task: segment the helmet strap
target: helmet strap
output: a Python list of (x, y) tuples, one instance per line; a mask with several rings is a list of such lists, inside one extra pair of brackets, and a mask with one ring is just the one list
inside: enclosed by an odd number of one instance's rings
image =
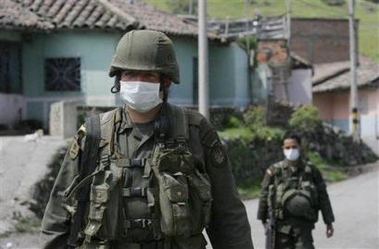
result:
[(120, 73), (117, 73), (115, 77), (114, 84), (111, 88), (111, 93), (116, 93), (120, 92), (120, 80), (121, 78)]
[(160, 86), (160, 91), (164, 92), (163, 93), (163, 97), (162, 99), (166, 104), (168, 97), (168, 90), (170, 90), (166, 86), (164, 82), (166, 76), (164, 74), (160, 74), (159, 78)]

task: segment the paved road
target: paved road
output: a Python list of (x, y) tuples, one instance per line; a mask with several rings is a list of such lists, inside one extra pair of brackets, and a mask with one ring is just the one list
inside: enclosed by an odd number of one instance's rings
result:
[(12, 223), (14, 223), (12, 217), (15, 212), (19, 212), (24, 216), (30, 217), (28, 211), (27, 207), (20, 205), (24, 202), (29, 200), (33, 185), (45, 176), (47, 169), (46, 165), (50, 162), (52, 155), (62, 146), (66, 144), (62, 138), (50, 136), (44, 136), (36, 141), (25, 141), (23, 136), (13, 136), (11, 137), (0, 137), (0, 235), (8, 231), (12, 230)]
[[(379, 217), (378, 212), (379, 206), (378, 187), (379, 173), (378, 169), (378, 162), (374, 170), (343, 182), (333, 184), (328, 187), (328, 190), (336, 218), (336, 221), (334, 225), (335, 233), (333, 237), (329, 239), (326, 238), (325, 233), (326, 229), (321, 217), (314, 232), (315, 248), (326, 249), (369, 249), (379, 249)], [(252, 234), (255, 248), (264, 248), (264, 238), (262, 225), (256, 219), (258, 200), (252, 200), (244, 202), (248, 211), (249, 220), (252, 228)]]
[[(315, 244), (317, 249), (379, 249), (379, 212), (378, 208), (379, 202), (378, 192), (379, 194), (378, 183), (379, 177), (378, 173), (379, 164), (374, 169), (374, 170), (343, 182), (333, 184), (328, 187), (329, 193), (336, 218), (335, 229), (335, 235), (330, 239), (325, 238), (325, 227), (321, 221), (317, 224), (314, 233)], [(255, 248), (264, 248), (264, 238), (262, 226), (256, 219), (256, 215), (258, 200), (250, 200), (245, 202), (247, 209), (250, 223), (252, 227), (252, 234)], [(36, 249), (41, 247), (38, 244), (38, 235), (22, 235), (14, 234), (7, 238), (0, 239), (0, 248), (5, 247), (7, 243), (12, 242), (12, 249)]]

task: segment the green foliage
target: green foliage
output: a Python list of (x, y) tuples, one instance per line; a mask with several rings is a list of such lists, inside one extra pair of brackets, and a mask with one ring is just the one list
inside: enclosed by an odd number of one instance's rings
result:
[(197, 15), (197, 7), (198, 5), (197, 0), (165, 0), (166, 5), (168, 8), (172, 13), (181, 14)]
[(261, 106), (252, 106), (247, 109), (243, 116), (246, 127), (252, 131), (252, 137), (255, 138), (263, 139), (272, 140), (279, 138), (284, 134), (284, 130), (280, 128), (272, 127), (266, 125), (264, 108)]
[(265, 123), (265, 114), (263, 106), (250, 106), (243, 115), (244, 121), (247, 126), (252, 130), (256, 130), (258, 128), (262, 127)]
[(291, 128), (306, 130), (312, 130), (320, 126), (322, 122), (322, 121), (319, 116), (318, 110), (315, 106), (310, 104), (311, 105), (304, 105), (296, 109), (294, 113), (291, 116), (290, 121), (289, 119), (289, 124)]
[(330, 182), (334, 182), (343, 180), (347, 178), (347, 174), (343, 172), (340, 168), (331, 167), (331, 162), (328, 161), (324, 159), (316, 152), (308, 152), (307, 155), (308, 160), (318, 168), (321, 172), (326, 181)]
[(345, 0), (322, 0), (322, 1), (330, 6), (341, 6), (345, 4), (346, 3)]
[(228, 128), (218, 132), (219, 136), (223, 138), (228, 139), (241, 138), (248, 139), (252, 137), (252, 133), (251, 130), (245, 127), (241, 127), (237, 128)]
[(237, 41), (238, 44), (244, 51), (249, 52), (249, 51), (257, 48), (257, 38), (255, 36), (249, 35), (251, 36), (246, 36), (238, 38)]
[(250, 186), (248, 186), (238, 187), (238, 192), (241, 199), (250, 199), (255, 198), (259, 196), (261, 187), (260, 185), (260, 181), (257, 180), (257, 181), (252, 182)]
[(238, 128), (242, 126), (242, 121), (236, 117), (235, 116), (231, 116), (227, 118), (225, 124), (224, 123), (224, 128), (228, 129), (233, 128)]

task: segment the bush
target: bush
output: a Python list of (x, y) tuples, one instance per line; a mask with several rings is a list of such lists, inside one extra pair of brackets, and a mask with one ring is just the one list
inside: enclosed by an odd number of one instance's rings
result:
[(307, 131), (313, 130), (318, 127), (322, 124), (322, 122), (319, 116), (318, 110), (315, 106), (310, 104), (311, 105), (304, 105), (296, 109), (294, 113), (291, 116), (290, 121), (289, 119), (289, 124), (291, 128), (299, 129)]
[(243, 121), (242, 121), (236, 117), (234, 116), (230, 116), (232, 117), (227, 118), (223, 128), (225, 129), (238, 128), (242, 126), (243, 126)]

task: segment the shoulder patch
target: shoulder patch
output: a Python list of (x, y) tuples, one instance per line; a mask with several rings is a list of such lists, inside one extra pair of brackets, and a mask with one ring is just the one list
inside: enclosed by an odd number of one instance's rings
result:
[(86, 133), (86, 129), (84, 125), (82, 125), (77, 132), (74, 138), (69, 151), (69, 155), (72, 160), (74, 160), (78, 157), (81, 146), (81, 142)]
[(72, 160), (74, 160), (78, 157), (80, 149), (80, 146), (77, 139), (73, 139), (75, 140), (73, 141), (71, 147), (69, 151), (69, 155)]
[(266, 172), (267, 175), (272, 176), (273, 172), (272, 173), (271, 169), (267, 169)]
[(211, 148), (210, 153), (210, 157), (212, 165), (219, 168), (223, 167), (226, 164), (227, 160), (227, 156), (225, 150), (225, 149), (221, 143), (221, 142), (217, 141)]

